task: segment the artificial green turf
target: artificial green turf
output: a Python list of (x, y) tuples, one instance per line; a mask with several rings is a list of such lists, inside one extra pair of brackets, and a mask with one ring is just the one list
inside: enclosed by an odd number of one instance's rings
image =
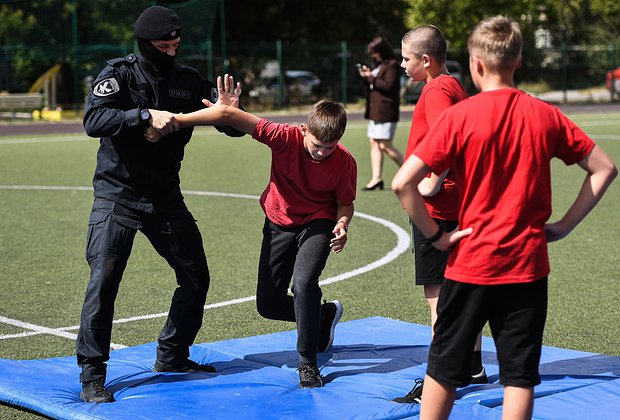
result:
[[(83, 253), (92, 192), (80, 190), (50, 191), (0, 189), (0, 286), (0, 316), (53, 328), (77, 326), (89, 271)], [(620, 188), (616, 180), (597, 208), (566, 238), (549, 246), (551, 262), (549, 309), (544, 345), (620, 356), (619, 254)], [(212, 274), (212, 282), (207, 305), (254, 295), (263, 215), (255, 199), (186, 194), (186, 200), (201, 228)], [(268, 181), (270, 156), (267, 148), (249, 138), (230, 139), (209, 128), (200, 128), (187, 148), (181, 176), (183, 190), (235, 193), (259, 196)], [(36, 137), (47, 142), (29, 142), (23, 137), (14, 143), (0, 136), (0, 185), (90, 186), (98, 141), (77, 135)], [(413, 286), (413, 262), (409, 250), (384, 267), (323, 287), (324, 299), (341, 299), (345, 308), (343, 321), (374, 316), (383, 316), (421, 324), (431, 323), (421, 288)], [(167, 312), (175, 284), (173, 274), (143, 237), (139, 234), (116, 303), (116, 319)], [(389, 159), (383, 163), (387, 190), (367, 192), (360, 190), (370, 178), (369, 152), (365, 122), (351, 122), (342, 142), (356, 157), (359, 169), (357, 211), (388, 220), (408, 231), (406, 215), (388, 185), (397, 167)], [(261, 319), (253, 301), (207, 310), (197, 342), (209, 342), (293, 329), (295, 325)], [(343, 253), (330, 256), (323, 279), (355, 269), (383, 257), (396, 246), (396, 235), (381, 225), (359, 217), (351, 223), (349, 242)], [(23, 359), (70, 356), (75, 353), (72, 339), (41, 334), (0, 340), (0, 358)], [(620, 163), (620, 114), (585, 114), (572, 116), (603, 147), (616, 163)], [(585, 174), (580, 168), (553, 161), (554, 221), (567, 209), (577, 193)], [(161, 317), (115, 325), (112, 342), (129, 346), (155, 341), (165, 318)], [(395, 143), (404, 153), (409, 120), (399, 124)], [(0, 337), (28, 331), (15, 326), (0, 323)], [(0, 406), (0, 418), (30, 416)]]

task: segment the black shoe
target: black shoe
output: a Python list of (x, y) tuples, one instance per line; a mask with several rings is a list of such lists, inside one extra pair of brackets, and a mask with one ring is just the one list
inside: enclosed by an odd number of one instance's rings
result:
[(318, 353), (326, 353), (331, 347), (334, 339), (335, 328), (343, 313), (343, 306), (337, 299), (331, 302), (327, 302), (322, 305), (322, 318), (319, 335), (319, 342)]
[(300, 381), (300, 388), (310, 388), (321, 387), (323, 386), (322, 377), (320, 376), (320, 372), (316, 365), (312, 364), (306, 364), (300, 361), (298, 368), (299, 375)]
[(419, 378), (415, 380), (415, 384), (411, 391), (408, 392), (405, 396), (392, 399), (393, 402), (400, 403), (405, 403), (418, 404), (421, 402), (421, 398), (423, 389), (423, 379)]
[(115, 400), (110, 392), (108, 392), (104, 385), (105, 378), (101, 378), (90, 381), (86, 381), (82, 383), (82, 391), (80, 396), (83, 401), (89, 403), (99, 403), (114, 402)]
[(383, 190), (384, 188), (384, 182), (385, 181), (381, 180), (372, 185), (368, 185), (363, 188), (364, 191), (371, 191), (377, 189)]
[(186, 359), (179, 362), (169, 363), (164, 363), (158, 360), (155, 362), (153, 371), (158, 372), (179, 372), (194, 373), (198, 372), (209, 373), (213, 373), (217, 371), (213, 366), (209, 365), (201, 365), (189, 359)]
[(485, 368), (483, 367), (481, 372), (477, 374), (472, 376), (471, 384), (485, 384), (489, 383)]

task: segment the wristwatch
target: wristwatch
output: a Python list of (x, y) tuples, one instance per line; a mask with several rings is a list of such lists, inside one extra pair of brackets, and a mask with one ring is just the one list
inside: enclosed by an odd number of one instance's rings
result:
[(141, 125), (148, 125), (151, 118), (151, 115), (149, 110), (147, 109), (141, 109), (139, 115), (139, 117)]

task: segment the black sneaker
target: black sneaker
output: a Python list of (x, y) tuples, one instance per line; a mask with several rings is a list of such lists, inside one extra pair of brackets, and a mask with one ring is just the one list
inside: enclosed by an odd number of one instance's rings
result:
[(472, 375), (471, 384), (487, 384), (488, 382), (488, 377), (487, 377), (485, 368), (483, 367), (481, 372), (475, 375)]
[(408, 392), (405, 396), (392, 399), (393, 402), (399, 403), (403, 403), (418, 404), (421, 402), (421, 398), (423, 389), (423, 379), (419, 378), (415, 380), (415, 384), (411, 391)]
[(298, 368), (299, 375), (300, 379), (300, 388), (310, 388), (321, 387), (323, 386), (322, 377), (320, 376), (320, 372), (316, 365), (310, 364), (306, 364), (300, 361)]
[(198, 372), (209, 373), (213, 373), (217, 371), (213, 366), (209, 365), (202, 365), (188, 359), (186, 359), (179, 362), (169, 363), (164, 363), (158, 360), (155, 362), (153, 371), (158, 372), (179, 372), (194, 373)]
[(82, 391), (80, 396), (83, 401), (89, 403), (99, 403), (114, 402), (115, 400), (110, 392), (104, 387), (105, 378), (101, 378), (90, 381), (86, 381), (82, 383)]
[(335, 301), (322, 303), (322, 318), (319, 336), (319, 342), (318, 353), (326, 353), (331, 347), (334, 339), (334, 334), (336, 325), (339, 321), (343, 313), (343, 305), (337, 300), (333, 300)]

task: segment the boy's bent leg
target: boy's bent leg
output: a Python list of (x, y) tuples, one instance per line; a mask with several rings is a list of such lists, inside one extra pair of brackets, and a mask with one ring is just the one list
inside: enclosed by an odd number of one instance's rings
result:
[(421, 403), (420, 418), (425, 420), (436, 419), (448, 419), (452, 409), (456, 396), (456, 387), (445, 385), (437, 381), (427, 374), (425, 377)]
[(335, 300), (330, 302), (326, 302), (321, 305), (321, 321), (319, 333), (319, 345), (318, 352), (323, 353), (328, 352), (333, 343), (335, 332), (335, 328), (343, 313), (343, 306), (340, 301)]
[(321, 301), (322, 293), (318, 283), (320, 275), (325, 265), (330, 252), (329, 242), (333, 236), (332, 232), (334, 225), (333, 221), (322, 219), (310, 221), (300, 236), (300, 243), (294, 270), (294, 295), (298, 337), (297, 346), (301, 361), (307, 363), (316, 363), (316, 355), (319, 344), (319, 334), (321, 319)]
[(504, 399), (502, 407), (502, 420), (524, 420), (532, 418), (534, 402), (534, 388), (525, 388), (510, 386), (506, 386), (504, 390)]
[(294, 299), (288, 292), (289, 285), (291, 281), (297, 252), (297, 236), (300, 230), (299, 228), (294, 229), (280, 227), (274, 224), (266, 218), (263, 229), (263, 236), (258, 271), (258, 278), (256, 300), (257, 309), (260, 315), (268, 319), (295, 322)]

